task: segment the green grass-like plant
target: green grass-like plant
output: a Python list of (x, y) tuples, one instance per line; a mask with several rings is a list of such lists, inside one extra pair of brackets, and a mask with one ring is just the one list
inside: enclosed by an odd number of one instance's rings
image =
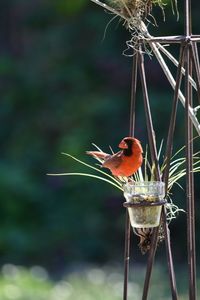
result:
[[(122, 192), (124, 191), (123, 186), (128, 182), (138, 181), (142, 182), (151, 181), (156, 181), (155, 175), (155, 164), (149, 162), (148, 155), (148, 148), (146, 147), (144, 158), (144, 162), (142, 167), (138, 169), (136, 173), (129, 177), (116, 177), (102, 170), (101, 166), (103, 161), (99, 157), (94, 157), (99, 163), (94, 166), (87, 163), (67, 153), (61, 153), (64, 155), (91, 170), (95, 171), (95, 173), (81, 172), (72, 172), (52, 174), (47, 174), (53, 176), (81, 176), (95, 179), (103, 181), (109, 184)], [(182, 157), (185, 146), (184, 146), (175, 153), (172, 157), (170, 161), (169, 176), (168, 182), (167, 193), (166, 197), (168, 201), (166, 205), (167, 213), (167, 218), (169, 222), (176, 217), (177, 213), (184, 210), (179, 208), (172, 200), (172, 189), (174, 185), (178, 185), (181, 189), (182, 187), (179, 182), (186, 174), (186, 159), (183, 155)], [(158, 158), (161, 175), (162, 176), (166, 166), (165, 161), (162, 157), (163, 140), (158, 150)], [(193, 155), (193, 173), (197, 173), (200, 172), (200, 150)], [(102, 151), (97, 145), (93, 144), (93, 145), (98, 151)], [(112, 148), (110, 153), (113, 153)]]

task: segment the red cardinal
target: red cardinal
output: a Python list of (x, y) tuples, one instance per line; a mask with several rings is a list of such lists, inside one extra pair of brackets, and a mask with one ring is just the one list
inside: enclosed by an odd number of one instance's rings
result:
[(102, 164), (102, 168), (103, 167), (110, 169), (110, 170), (114, 176), (123, 176), (127, 177), (133, 175), (140, 167), (142, 165), (143, 159), (142, 153), (143, 153), (142, 147), (140, 143), (140, 141), (135, 138), (131, 137), (125, 137), (120, 143), (118, 147), (122, 150), (114, 154), (109, 154), (99, 151), (87, 151), (86, 153), (91, 156), (99, 158), (103, 160)]

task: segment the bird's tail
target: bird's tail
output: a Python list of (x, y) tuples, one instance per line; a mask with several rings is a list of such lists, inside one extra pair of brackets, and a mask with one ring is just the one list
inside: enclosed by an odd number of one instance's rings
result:
[(86, 155), (87, 154), (91, 156), (99, 158), (105, 160), (105, 158), (106, 158), (110, 155), (108, 154), (103, 152), (97, 151), (86, 151)]

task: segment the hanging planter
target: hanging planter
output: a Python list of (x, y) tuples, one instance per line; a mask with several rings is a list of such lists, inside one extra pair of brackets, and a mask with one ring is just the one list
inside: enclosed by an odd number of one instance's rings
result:
[[(147, 146), (144, 156), (144, 164), (131, 176), (117, 176), (106, 172), (102, 170), (102, 167), (108, 167), (105, 163), (105, 157), (109, 158), (116, 158), (115, 163), (118, 159), (122, 150), (129, 154), (126, 148), (114, 153), (111, 148), (111, 154), (107, 154), (100, 149), (97, 145), (93, 144), (97, 151), (87, 151), (87, 154), (93, 154), (93, 157), (98, 161), (97, 165), (91, 165), (67, 153), (62, 153), (69, 158), (89, 169), (94, 172), (69, 172), (65, 173), (49, 174), (55, 176), (80, 176), (97, 179), (110, 184), (122, 193), (127, 201), (123, 204), (128, 210), (130, 220), (134, 233), (140, 237), (140, 241), (139, 246), (143, 254), (149, 250), (149, 242), (152, 231), (147, 228), (155, 228), (160, 225), (161, 212), (163, 205), (165, 205), (167, 222), (169, 223), (176, 218), (179, 212), (184, 212), (184, 210), (179, 208), (173, 201), (172, 197), (173, 193), (172, 190), (174, 185), (176, 184), (180, 187), (179, 180), (186, 175), (185, 163), (186, 159), (184, 155), (180, 156), (186, 147), (180, 148), (172, 157), (170, 162), (168, 183), (167, 188), (167, 193), (164, 182), (160, 181), (155, 181), (154, 171), (155, 167), (154, 163), (151, 164), (148, 159), (148, 151)], [(200, 173), (200, 151), (193, 154), (193, 173)], [(158, 154), (158, 159), (162, 178), (166, 166), (165, 159), (161, 161), (162, 148), (163, 142), (157, 150)], [(163, 241), (162, 226), (159, 235), (159, 241)], [(119, 144), (122, 146), (125, 144), (121, 143)]]
[(166, 202), (164, 198), (165, 194), (165, 186), (164, 182), (152, 181), (136, 181), (138, 182), (131, 181), (124, 185), (124, 196), (127, 202), (124, 203), (124, 207), (128, 209), (131, 225), (134, 228), (150, 228), (159, 226), (162, 207)]

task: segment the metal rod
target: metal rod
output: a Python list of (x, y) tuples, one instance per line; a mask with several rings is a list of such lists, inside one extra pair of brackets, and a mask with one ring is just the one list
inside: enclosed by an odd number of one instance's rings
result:
[[(188, 44), (187, 48), (186, 59), (186, 74), (185, 83), (186, 105), (185, 119), (186, 135), (186, 179), (187, 201), (187, 235), (188, 257), (188, 261), (189, 283), (189, 300), (196, 300), (197, 296), (196, 285), (196, 259), (195, 236), (195, 220), (194, 197), (194, 189), (193, 166), (193, 147), (192, 136), (193, 138), (192, 125), (189, 116), (189, 107), (192, 103), (192, 90), (191, 86), (189, 82), (189, 77), (192, 73), (192, 69), (190, 55), (190, 47)], [(189, 36), (192, 32), (191, 15), (191, 0), (185, 0), (185, 34)]]
[(152, 120), (150, 107), (149, 102), (148, 92), (147, 88), (145, 72), (144, 63), (144, 58), (142, 53), (140, 50), (139, 57), (139, 67), (141, 82), (143, 96), (144, 102), (144, 106), (145, 112), (148, 137), (150, 148), (152, 164), (153, 162), (155, 165), (155, 177), (157, 181), (160, 181), (161, 179), (157, 155), (156, 145), (154, 127), (153, 129), (153, 124)]
[(199, 38), (200, 40), (200, 35), (193, 34), (192, 33), (191, 38)]
[[(178, 102), (178, 93), (180, 86), (182, 77), (182, 73), (181, 70), (183, 66), (183, 63), (185, 46), (182, 44), (181, 46), (179, 58), (179, 63), (177, 71), (176, 80), (176, 84), (175, 89), (172, 109), (170, 123), (168, 133), (166, 151), (165, 158), (165, 162), (166, 166), (163, 175), (163, 181), (165, 182), (166, 196), (167, 194), (168, 185), (169, 173), (170, 161), (172, 153), (173, 144), (173, 140), (175, 128), (177, 110)], [(170, 280), (171, 287), (172, 297), (173, 300), (177, 300), (178, 299), (178, 295), (177, 291), (175, 274), (173, 262), (173, 258), (171, 250), (170, 230), (169, 230), (166, 218), (166, 212), (164, 207), (163, 210), (162, 217), (165, 236), (166, 251)]]
[(169, 272), (170, 282), (171, 288), (172, 300), (178, 300), (178, 294), (177, 290), (175, 273), (174, 268), (173, 257), (171, 249), (171, 241), (170, 232), (167, 221), (166, 214), (166, 210), (163, 206), (162, 215), (163, 226), (164, 230), (165, 238), (166, 251), (168, 268)]
[[(146, 83), (143, 58), (142, 54), (140, 54), (140, 73), (143, 92), (145, 110), (146, 114), (147, 124), (149, 139), (150, 146), (153, 161), (157, 161), (156, 168), (157, 171), (156, 176), (157, 180), (161, 180), (159, 167), (157, 159), (157, 153), (154, 134), (153, 125), (151, 119), (151, 114), (150, 110), (147, 90)], [(164, 228), (165, 233), (166, 245), (167, 254), (170, 279), (172, 295), (173, 300), (177, 300), (178, 298), (176, 285), (175, 274), (173, 266), (173, 260), (172, 256), (170, 239), (170, 235), (166, 219), (165, 211), (163, 208), (162, 213), (162, 217)], [(146, 300), (148, 296), (149, 285), (153, 266), (157, 245), (158, 235), (159, 231), (159, 227), (154, 230), (151, 242), (151, 247), (148, 259), (147, 268), (144, 286), (142, 300)], [(177, 86), (177, 98), (178, 100), (179, 83)], [(181, 75), (182, 62), (179, 68), (179, 72)]]
[(185, 17), (185, 35), (189, 37), (190, 35), (191, 37), (192, 31), (191, 15), (191, 0), (185, 0), (185, 9), (184, 13)]
[(189, 82), (189, 76), (191, 73), (191, 69), (190, 50), (188, 44), (186, 51), (186, 67), (185, 90), (186, 103), (185, 120), (185, 125), (186, 147), (186, 180), (187, 202), (187, 236), (188, 258), (189, 285), (189, 300), (197, 300), (196, 273), (196, 259), (195, 238), (195, 220), (194, 197), (194, 190), (193, 167), (193, 151), (192, 130), (192, 126), (191, 121), (189, 117), (189, 107), (192, 103), (192, 91), (191, 86)]
[(191, 41), (196, 42), (200, 42), (200, 38), (191, 37)]
[(137, 74), (138, 56), (138, 52), (135, 52), (133, 56), (132, 73), (131, 90), (131, 97), (130, 114), (130, 123), (129, 132), (130, 136), (134, 136), (135, 126), (135, 115), (136, 99), (137, 81)]
[(165, 183), (165, 193), (167, 196), (168, 183), (169, 175), (170, 161), (172, 153), (173, 147), (173, 140), (175, 128), (178, 103), (178, 95), (181, 83), (182, 77), (182, 73), (181, 71), (183, 66), (184, 58), (184, 53), (185, 47), (182, 43), (179, 58), (179, 63), (177, 71), (176, 80), (173, 103), (171, 114), (170, 123), (168, 133), (166, 149), (165, 158), (165, 166), (166, 164), (163, 174), (163, 180)]
[[(130, 245), (131, 229), (129, 216), (128, 211), (126, 208), (126, 212), (125, 233), (125, 240), (124, 261), (124, 279), (123, 296), (123, 300), (127, 300), (128, 294), (128, 281), (129, 273), (130, 253)], [(130, 115), (130, 121), (129, 134), (130, 136), (134, 136), (135, 126), (135, 113), (136, 99), (137, 79), (137, 73), (138, 57), (138, 53), (136, 52), (134, 53), (133, 54), (132, 75), (131, 90), (131, 94)]]
[[(194, 55), (196, 59), (196, 64), (195, 69), (197, 77), (200, 77), (200, 63), (199, 59), (198, 48), (197, 43), (191, 43), (192, 47), (194, 50)], [(199, 101), (200, 103), (200, 99), (199, 97)]]
[(159, 227), (156, 227), (153, 232), (151, 239), (151, 247), (149, 251), (149, 254), (147, 263), (147, 267), (146, 272), (144, 285), (143, 290), (142, 300), (147, 300), (148, 296), (150, 281), (153, 267), (156, 251), (157, 247), (158, 235), (159, 231)]
[[(162, 68), (162, 69), (166, 76), (169, 82), (173, 89), (175, 88), (176, 83), (169, 68), (163, 58), (158, 49), (158, 43), (152, 43), (154, 42), (150, 43), (149, 44), (153, 51), (158, 61)], [(198, 120), (192, 108), (190, 107), (189, 106), (189, 111), (190, 117), (195, 127), (198, 134), (200, 135), (200, 125)], [(179, 98), (185, 108), (185, 98), (182, 92), (179, 89)], [(189, 78), (190, 80), (190, 77)]]
[(198, 52), (198, 48), (197, 43), (192, 43), (192, 45), (194, 48), (196, 58), (198, 70), (199, 70), (198, 73), (200, 72), (200, 64)]
[[(140, 50), (139, 57), (139, 66), (140, 76), (142, 88), (144, 103), (144, 107), (145, 111), (146, 121), (148, 136), (150, 148), (152, 164), (153, 162), (155, 165), (155, 176), (156, 180), (160, 181), (161, 177), (158, 162), (156, 146), (155, 137), (151, 115), (147, 88), (145, 72), (144, 65), (144, 58), (142, 53)], [(146, 300), (148, 296), (149, 287), (154, 260), (157, 247), (157, 243), (158, 237), (159, 227), (158, 227), (153, 230), (153, 233), (151, 239), (151, 247), (149, 251), (149, 255), (147, 265), (145, 280), (143, 289), (143, 293), (142, 300)]]
[[(186, 40), (186, 39), (190, 39), (191, 41), (200, 42), (200, 36), (196, 36), (192, 35), (188, 36), (182, 35), (180, 36), (169, 36), (153, 37), (153, 36), (149, 38), (149, 37), (145, 39), (148, 42), (154, 42), (162, 44), (163, 43), (175, 44), (176, 42), (176, 44)], [(145, 40), (143, 39), (141, 38), (141, 40)]]
[(154, 37), (152, 36), (145, 39), (149, 42), (167, 43), (180, 43), (187, 38), (186, 37), (185, 35), (180, 35), (178, 36), (166, 36)]
[(194, 68), (194, 74), (196, 82), (197, 88), (198, 100), (200, 104), (200, 76), (199, 67), (199, 63), (196, 51), (195, 46), (192, 42), (190, 45), (190, 54)]
[[(145, 39), (147, 42), (152, 42), (161, 43), (170, 43), (168, 44), (181, 43), (183, 41), (190, 39), (192, 41), (196, 42), (200, 42), (200, 36), (196, 36), (192, 35), (189, 36), (185, 35), (181, 35), (179, 36), (167, 36), (153, 37), (153, 36), (149, 38), (149, 37)], [(143, 40), (142, 38), (141, 40)]]
[(126, 214), (125, 231), (125, 244), (124, 261), (124, 279), (123, 296), (123, 300), (127, 300), (128, 298), (128, 281), (129, 271), (130, 253), (130, 244), (131, 228), (129, 216), (127, 208), (126, 210)]
[[(165, 55), (166, 55), (167, 58), (170, 59), (173, 64), (174, 64), (177, 68), (179, 64), (178, 60), (177, 60), (168, 52), (164, 46), (160, 45), (159, 48), (160, 51)], [(196, 84), (192, 77), (190, 75), (189, 79), (191, 83), (195, 90), (196, 88), (197, 90), (196, 85)], [(185, 75), (185, 70), (186, 69), (182, 68), (182, 74)], [(172, 84), (173, 89), (175, 88), (175, 84), (174, 87)], [(157, 45), (159, 45), (158, 43)], [(184, 98), (184, 96), (182, 97)], [(182, 100), (184, 101), (186, 100)]]

